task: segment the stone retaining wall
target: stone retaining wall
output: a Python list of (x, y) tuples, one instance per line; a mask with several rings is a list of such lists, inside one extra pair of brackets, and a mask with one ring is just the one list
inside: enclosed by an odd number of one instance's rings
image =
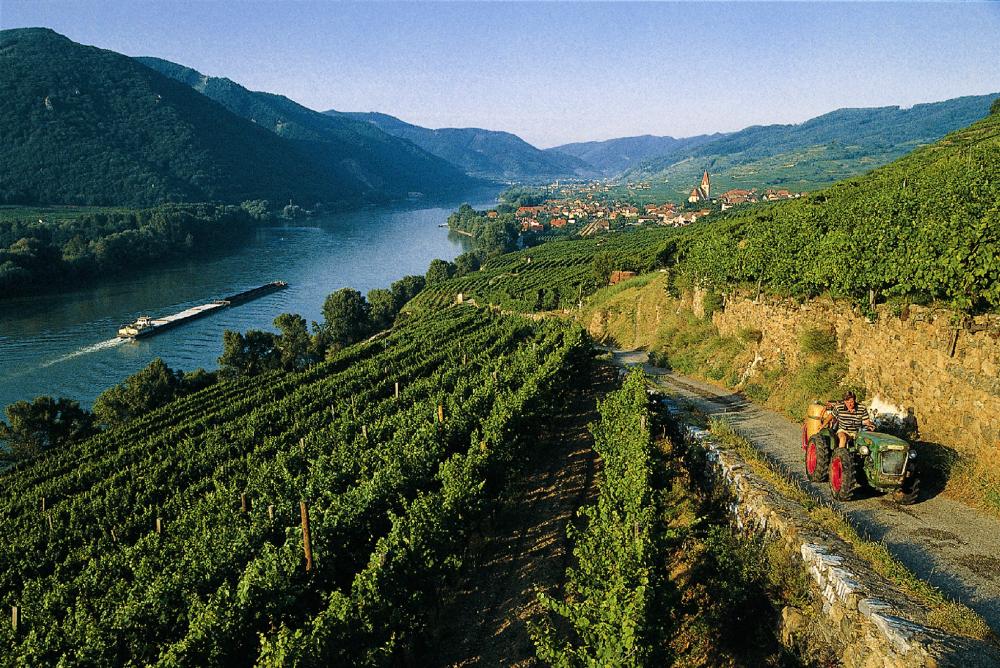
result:
[(812, 607), (808, 609), (785, 608), (782, 614), (781, 636), (785, 644), (809, 655), (807, 648), (818, 643), (832, 650), (846, 668), (903, 668), (957, 666), (983, 668), (1000, 666), (1000, 650), (984, 642), (950, 635), (936, 628), (929, 622), (927, 609), (894, 587), (865, 561), (858, 557), (850, 545), (812, 519), (801, 505), (783, 496), (764, 480), (753, 473), (738, 454), (721, 446), (704, 430), (688, 427), (688, 434), (707, 451), (707, 478), (713, 484), (725, 486), (731, 497), (730, 509), (738, 526), (749, 532), (763, 532), (780, 543), (796, 559), (800, 559), (810, 576)]
[[(879, 318), (872, 323), (844, 303), (818, 299), (803, 304), (771, 298), (751, 299), (730, 295), (723, 311), (713, 314), (713, 321), (722, 335), (733, 336), (746, 329), (760, 330), (762, 337), (757, 347), (758, 368), (797, 367), (804, 361), (799, 342), (800, 333), (809, 328), (832, 328), (837, 334), (838, 348), (849, 364), (848, 378), (864, 385), (871, 400), (881, 410), (915, 417), (922, 439), (950, 446), (970, 456), (1000, 459), (1000, 319), (994, 316), (982, 316), (957, 323), (948, 312), (913, 306), (898, 315), (889, 314), (887, 307), (879, 306)], [(692, 304), (697, 311), (699, 300), (696, 294)]]

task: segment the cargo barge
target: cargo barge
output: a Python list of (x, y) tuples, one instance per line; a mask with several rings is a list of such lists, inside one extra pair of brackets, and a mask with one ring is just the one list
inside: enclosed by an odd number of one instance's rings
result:
[(210, 314), (222, 309), (252, 300), (282, 289), (287, 288), (288, 284), (282, 281), (275, 281), (231, 296), (187, 309), (178, 313), (159, 318), (152, 318), (148, 316), (141, 316), (135, 322), (122, 326), (118, 331), (118, 337), (124, 339), (134, 339), (146, 337), (172, 328), (184, 323)]

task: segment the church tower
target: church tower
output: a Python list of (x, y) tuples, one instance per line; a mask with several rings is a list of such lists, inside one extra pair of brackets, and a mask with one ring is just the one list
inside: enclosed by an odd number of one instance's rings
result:
[(706, 169), (703, 174), (703, 175), (699, 189), (701, 192), (703, 200), (708, 200), (710, 197), (710, 178), (708, 173)]

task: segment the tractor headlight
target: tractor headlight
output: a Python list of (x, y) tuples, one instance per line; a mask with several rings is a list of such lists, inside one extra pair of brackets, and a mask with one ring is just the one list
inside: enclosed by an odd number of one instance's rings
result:
[(917, 455), (916, 451), (914, 450), (910, 450), (908, 454), (908, 457), (911, 459), (915, 459)]
[(870, 450), (867, 445), (863, 445), (859, 447), (859, 453), (863, 456), (867, 456), (870, 454)]

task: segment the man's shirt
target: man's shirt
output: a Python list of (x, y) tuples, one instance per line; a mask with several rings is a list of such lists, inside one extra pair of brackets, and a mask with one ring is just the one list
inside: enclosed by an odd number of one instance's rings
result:
[(855, 402), (855, 411), (850, 411), (844, 401), (835, 403), (833, 410), (835, 416), (838, 422), (838, 429), (845, 430), (851, 432), (856, 432), (860, 430), (864, 422), (869, 419), (868, 408), (862, 404)]

